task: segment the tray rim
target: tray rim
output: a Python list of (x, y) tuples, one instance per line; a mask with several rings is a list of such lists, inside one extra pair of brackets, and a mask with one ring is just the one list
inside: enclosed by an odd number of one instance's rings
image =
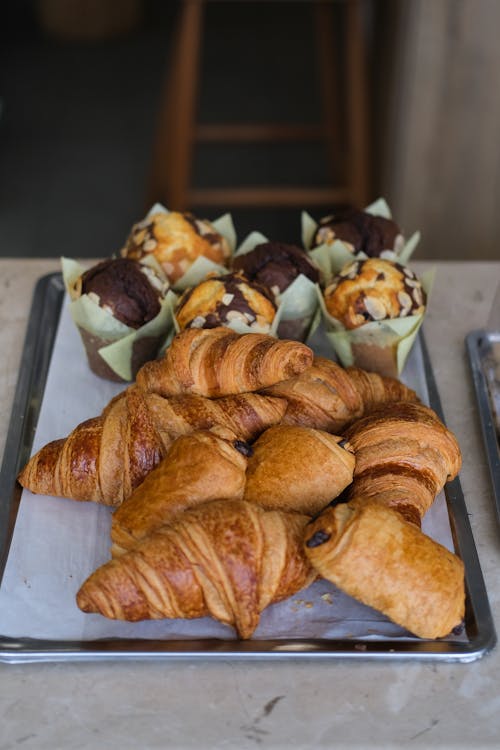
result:
[[(453, 540), (465, 565), (466, 575), (466, 624), (469, 638), (467, 642), (459, 641), (412, 639), (301, 639), (297, 638), (249, 641), (212, 639), (196, 640), (102, 639), (83, 641), (72, 641), (5, 637), (0, 634), (0, 663), (120, 660), (176, 660), (195, 659), (218, 660), (250, 659), (254, 660), (313, 659), (413, 660), (455, 662), (470, 662), (481, 658), (496, 645), (496, 634), (484, 581), (460, 482), (458, 477), (444, 487)], [(64, 294), (61, 272), (54, 272), (39, 278), (35, 285), (0, 474), (0, 582), (7, 559), (22, 489), (15, 480), (20, 468), (29, 457), (44, 389)], [(421, 330), (419, 334), (431, 406), (444, 422), (440, 398), (424, 337)]]

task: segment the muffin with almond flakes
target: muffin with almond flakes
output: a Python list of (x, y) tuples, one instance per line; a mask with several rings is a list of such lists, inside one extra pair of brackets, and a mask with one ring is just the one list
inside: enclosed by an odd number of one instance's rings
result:
[(162, 210), (153, 211), (141, 221), (134, 225), (121, 253), (121, 256), (141, 261), (149, 255), (153, 255), (174, 287), (199, 258), (205, 258), (213, 263), (225, 267), (228, 263), (232, 252), (227, 239), (217, 231), (208, 220), (196, 218), (193, 214)]
[(427, 295), (422, 283), (411, 269), (396, 262), (379, 258), (370, 258), (351, 262), (342, 268), (324, 290), (322, 304), (330, 340), (343, 364), (357, 366), (386, 375), (396, 376), (400, 374), (414, 337), (426, 311)]
[(209, 277), (190, 289), (186, 290), (180, 298), (175, 311), (176, 324), (180, 330), (191, 327), (210, 328), (225, 326), (241, 332), (271, 333), (277, 309), (273, 294), (266, 286), (250, 281), (241, 271), (222, 275)]

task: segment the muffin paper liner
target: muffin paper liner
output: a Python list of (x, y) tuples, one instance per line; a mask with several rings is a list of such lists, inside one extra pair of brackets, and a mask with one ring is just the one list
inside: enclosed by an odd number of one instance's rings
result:
[(177, 296), (172, 290), (168, 291), (164, 299), (160, 302), (160, 311), (157, 316), (140, 328), (133, 329), (115, 318), (108, 312), (102, 308), (87, 294), (80, 295), (75, 289), (75, 282), (86, 271), (77, 261), (62, 257), (61, 262), (64, 283), (71, 301), (69, 306), (72, 318), (80, 333), (86, 352), (89, 366), (97, 375), (112, 380), (128, 382), (133, 380), (138, 369), (145, 362), (156, 357), (159, 350), (173, 326), (173, 310), (177, 301)]
[[(316, 284), (316, 291), (325, 327), (325, 334), (332, 346), (338, 358), (344, 367), (355, 366), (387, 376), (399, 377), (403, 371), (406, 361), (425, 316), (425, 312), (418, 315), (369, 322), (355, 329), (347, 329), (328, 313), (321, 288)], [(419, 277), (427, 298), (427, 308), (436, 270), (430, 269)]]
[[(277, 295), (277, 300), (279, 315), (279, 324), (277, 328), (277, 337), (304, 341), (309, 336), (318, 307), (318, 300), (316, 290), (316, 284), (303, 274), (299, 274), (283, 293)], [(252, 231), (234, 252), (234, 258), (252, 251), (258, 244), (269, 242), (267, 237), (258, 231)]]
[[(210, 272), (219, 275), (227, 273), (228, 269), (225, 265), (218, 264), (203, 256), (201, 256), (196, 259), (183, 276), (178, 279), (171, 287), (175, 290), (181, 292), (190, 287), (194, 286), (204, 279)], [(225, 213), (214, 221), (210, 220), (210, 222), (216, 231), (226, 239), (233, 255), (234, 253), (237, 240), (236, 232), (231, 214)], [(151, 208), (145, 218), (147, 219), (156, 213), (169, 213), (170, 211), (160, 203), (156, 203)]]
[[(319, 224), (304, 210), (301, 215), (302, 235), (302, 241), (309, 254), (318, 264), (322, 270), (323, 284), (328, 284), (331, 278), (335, 275), (347, 264), (355, 260), (367, 259), (368, 257), (364, 252), (352, 253), (344, 241), (336, 240), (330, 244), (325, 243), (309, 250)], [(394, 251), (387, 250), (379, 257), (407, 265), (421, 238), (421, 232), (417, 231), (406, 240), (401, 237), (401, 241)], [(384, 198), (380, 198), (362, 210), (374, 216), (378, 216), (388, 219), (392, 219), (392, 213)]]

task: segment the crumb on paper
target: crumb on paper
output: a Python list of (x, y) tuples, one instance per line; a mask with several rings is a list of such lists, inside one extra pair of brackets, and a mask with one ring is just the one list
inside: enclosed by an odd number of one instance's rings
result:
[(296, 612), (302, 607), (309, 609), (313, 608), (314, 605), (312, 601), (308, 601), (303, 599), (295, 599), (292, 603), (292, 608), (294, 612)]
[(328, 592), (323, 594), (322, 593), (321, 598), (322, 600), (329, 604), (333, 604), (333, 597), (331, 593)]

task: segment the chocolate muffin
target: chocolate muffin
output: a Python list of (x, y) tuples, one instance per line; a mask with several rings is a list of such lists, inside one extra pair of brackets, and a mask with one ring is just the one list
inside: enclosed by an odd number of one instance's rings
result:
[(176, 308), (175, 317), (181, 330), (189, 327), (210, 328), (225, 326), (236, 328), (247, 327), (252, 331), (268, 333), (276, 313), (276, 305), (269, 289), (261, 284), (249, 280), (240, 271), (219, 276), (213, 276), (188, 290), (182, 295)]
[(100, 377), (118, 382), (130, 382), (143, 363), (155, 357), (173, 325), (172, 310), (168, 300), (175, 297), (161, 268), (126, 258), (118, 258), (105, 260), (86, 270), (73, 260), (63, 258), (63, 274), (67, 291), (71, 299), (70, 311), (83, 343), (90, 369)]
[(323, 293), (327, 312), (347, 329), (355, 329), (368, 322), (404, 317), (423, 313), (426, 305), (426, 296), (420, 282), (412, 270), (395, 262), (378, 258), (371, 258), (364, 260), (354, 261), (343, 268)]
[(160, 300), (165, 294), (168, 289), (168, 283), (160, 278), (151, 267), (127, 258), (116, 258), (102, 261), (85, 272), (78, 281), (80, 293), (85, 294), (119, 321), (132, 328), (137, 329), (153, 319), (160, 311)]
[(324, 244), (330, 245), (337, 240), (341, 240), (354, 255), (362, 252), (369, 257), (381, 257), (387, 251), (396, 252), (398, 244), (398, 239), (403, 237), (399, 226), (391, 219), (379, 216), (375, 216), (363, 211), (352, 209), (340, 213), (334, 216), (328, 216), (320, 219), (318, 228), (313, 239), (312, 248)]
[(278, 242), (264, 242), (256, 246), (253, 250), (235, 257), (233, 261), (233, 269), (244, 273), (247, 278), (265, 285), (277, 296), (286, 290), (301, 273), (315, 283), (319, 282), (319, 269), (309, 258), (303, 249), (295, 245)]
[(198, 257), (203, 256), (220, 265), (226, 265), (232, 252), (225, 237), (218, 233), (209, 221), (199, 219), (189, 213), (157, 211), (133, 226), (131, 233), (121, 253), (123, 257), (139, 260), (150, 254), (154, 256), (163, 269), (168, 279), (174, 284), (185, 274)]

